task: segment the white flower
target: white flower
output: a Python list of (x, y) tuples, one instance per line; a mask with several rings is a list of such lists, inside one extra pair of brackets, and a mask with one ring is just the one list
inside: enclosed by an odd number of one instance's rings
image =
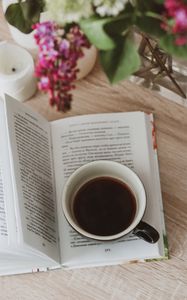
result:
[(73, 22), (77, 22), (82, 18), (86, 18), (92, 15), (93, 12), (92, 7), (92, 1), (90, 0), (45, 0), (46, 4), (46, 8), (49, 12), (52, 17), (57, 23), (64, 24)]
[(115, 16), (119, 14), (125, 7), (126, 3), (130, 1), (127, 0), (93, 0), (93, 3), (96, 9), (96, 11), (99, 15), (103, 17), (106, 16)]

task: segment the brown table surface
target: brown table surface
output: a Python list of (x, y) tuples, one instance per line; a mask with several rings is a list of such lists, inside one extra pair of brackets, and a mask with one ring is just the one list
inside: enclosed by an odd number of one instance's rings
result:
[[(185, 102), (177, 103), (171, 101), (127, 81), (114, 86), (109, 85), (105, 76), (97, 63), (92, 73), (83, 80), (77, 82), (77, 87), (74, 93), (74, 98), (71, 111), (67, 113), (57, 112), (55, 108), (49, 106), (47, 96), (38, 92), (34, 97), (25, 103), (35, 109), (49, 120), (53, 120), (75, 115), (103, 112), (132, 111), (140, 110), (154, 113), (156, 125), (161, 184), (167, 233), (169, 244), (170, 259), (166, 261), (102, 267), (72, 270), (58, 270), (42, 273), (0, 277), (0, 300), (12, 299), (16, 300), (29, 299), (46, 300), (50, 299), (83, 300), (131, 300), (135, 299), (144, 300), (177, 299), (182, 300), (187, 299), (187, 108)], [(12, 40), (1, 9), (0, 14), (0, 39)]]

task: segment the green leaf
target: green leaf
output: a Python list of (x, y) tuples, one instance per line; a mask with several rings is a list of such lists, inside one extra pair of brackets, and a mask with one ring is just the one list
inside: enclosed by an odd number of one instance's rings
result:
[(160, 14), (161, 11), (163, 11), (163, 1), (159, 0), (155, 1), (157, 0), (152, 1), (148, 0), (139, 0), (137, 1), (136, 2), (136, 10), (137, 12), (141, 12), (145, 14), (147, 12), (152, 12)]
[(139, 17), (137, 17), (136, 22), (136, 26), (142, 31), (152, 36), (159, 37), (159, 38), (165, 34), (165, 32), (161, 27), (161, 22), (160, 20), (153, 17), (147, 16), (143, 15), (145, 16)]
[(156, 3), (160, 4), (164, 4), (164, 0), (155, 0)]
[(109, 20), (104, 26), (104, 30), (112, 37), (114, 36), (114, 40), (116, 34), (118, 35), (122, 34), (124, 35), (134, 23), (135, 12), (134, 8), (129, 1), (125, 6), (125, 9), (118, 15)]
[(40, 15), (40, 14), (43, 8), (43, 4), (42, 1), (38, 0), (32, 1), (34, 0), (25, 0), (27, 1), (23, 2), (20, 4), (22, 9), (25, 20), (29, 20), (34, 21), (36, 19), (38, 22)]
[(138, 70), (140, 66), (140, 59), (137, 51), (133, 41), (130, 36), (126, 36), (124, 37), (118, 37), (117, 41), (117, 45), (115, 49), (107, 51), (100, 51), (100, 60), (104, 70), (109, 79), (111, 83), (116, 83), (126, 78)]
[(170, 54), (174, 56), (182, 58), (187, 59), (187, 45), (183, 46), (176, 45), (175, 38), (174, 36), (167, 34), (159, 40), (159, 43), (162, 48)]
[(16, 3), (9, 5), (5, 13), (6, 21), (7, 19), (8, 23), (15, 27), (19, 30), (26, 34), (31, 32), (32, 30), (32, 25), (39, 21), (40, 16), (40, 12), (43, 10), (44, 4), (43, 0), (38, 0), (34, 1), (30, 0), (26, 0), (25, 2), (20, 1)]
[(110, 22), (109, 22), (105, 25), (104, 26), (105, 31), (112, 37), (115, 39), (115, 35), (117, 34), (118, 35), (123, 34), (131, 27), (132, 23), (131, 17), (129, 15), (125, 15), (117, 18), (115, 18)]
[(93, 18), (84, 19), (80, 21), (80, 26), (83, 31), (91, 43), (95, 45), (98, 49), (103, 50), (107, 50), (112, 49), (115, 47), (115, 43), (113, 39), (108, 35), (104, 28), (104, 25), (110, 22), (111, 22), (112, 18), (105, 18), (91, 17)]

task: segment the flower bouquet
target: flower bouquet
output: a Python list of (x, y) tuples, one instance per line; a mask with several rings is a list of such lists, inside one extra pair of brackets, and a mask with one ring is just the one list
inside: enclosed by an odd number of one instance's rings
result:
[[(169, 56), (175, 56), (181, 59), (187, 59), (187, 0), (76, 0), (32, 0), (27, 0), (23, 1), (19, 0), (18, 3), (10, 5), (7, 10), (5, 15), (9, 23), (15, 26), (24, 32), (29, 32), (34, 29), (36, 30), (35, 37), (40, 50), (39, 55), (39, 62), (36, 67), (36, 74), (39, 79), (39, 87), (44, 90), (49, 92), (51, 104), (57, 104), (58, 109), (65, 110), (69, 108), (72, 97), (70, 91), (74, 87), (73, 83), (76, 77), (78, 71), (76, 66), (78, 60), (83, 54), (83, 48), (94, 44), (98, 51), (101, 65), (108, 78), (111, 83), (116, 83), (138, 72), (142, 63), (142, 47), (148, 46), (152, 56), (151, 59), (158, 64), (161, 69), (158, 74), (165, 72), (177, 87), (178, 85), (172, 75), (172, 68), (170, 63), (168, 64)], [(46, 10), (50, 13), (51, 21), (42, 24), (38, 23), (39, 19), (39, 15), (42, 10)], [(137, 39), (135, 38), (137, 33), (143, 37), (139, 49), (137, 46)], [(168, 57), (162, 56), (162, 51), (166, 52)], [(145, 55), (146, 59), (150, 59), (149, 57)]]

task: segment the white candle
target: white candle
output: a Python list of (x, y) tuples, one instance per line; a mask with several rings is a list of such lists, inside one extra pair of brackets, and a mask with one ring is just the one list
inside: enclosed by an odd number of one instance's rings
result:
[(20, 101), (24, 101), (32, 97), (36, 90), (36, 79), (34, 76), (34, 62), (32, 57), (29, 52), (22, 48), (16, 45), (11, 44), (6, 42), (1, 42), (0, 45), (0, 90), (1, 94), (6, 93)]

